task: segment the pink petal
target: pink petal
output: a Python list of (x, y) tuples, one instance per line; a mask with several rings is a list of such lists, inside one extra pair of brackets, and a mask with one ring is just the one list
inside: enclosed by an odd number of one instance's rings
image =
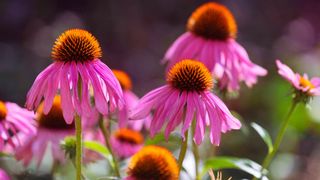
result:
[(61, 80), (60, 84), (61, 88), (61, 106), (63, 110), (63, 116), (67, 123), (70, 124), (71, 124), (74, 118), (74, 106), (73, 106), (71, 94), (70, 89), (70, 83), (68, 77), (70, 69), (70, 64), (66, 63), (63, 67), (61, 76)]

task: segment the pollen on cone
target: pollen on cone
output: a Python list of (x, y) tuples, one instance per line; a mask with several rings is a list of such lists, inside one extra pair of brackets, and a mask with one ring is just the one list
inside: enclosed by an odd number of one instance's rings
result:
[(58, 61), (68, 62), (72, 61), (81, 62), (93, 60), (101, 57), (102, 56), (102, 52), (99, 44), (97, 40), (92, 34), (85, 30), (79, 29), (70, 29), (61, 34), (57, 39), (52, 49), (52, 53), (51, 55), (53, 60)]
[(211, 75), (209, 71), (205, 66), (204, 64), (198, 61), (192, 60), (187, 59), (179, 62), (174, 65), (169, 72), (167, 78), (168, 83), (169, 83), (174, 87), (180, 90), (187, 91), (202, 91), (207, 89), (211, 89), (213, 86), (213, 80)]

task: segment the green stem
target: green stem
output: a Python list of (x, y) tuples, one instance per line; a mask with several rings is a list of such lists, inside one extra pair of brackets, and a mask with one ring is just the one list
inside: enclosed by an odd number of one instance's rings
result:
[[(193, 140), (192, 142), (192, 151), (194, 156), (195, 162), (195, 168), (196, 176), (196, 180), (200, 180), (199, 173), (199, 151), (198, 146)], [(194, 137), (196, 123), (195, 119), (192, 124), (192, 137)]]
[[(273, 149), (266, 157), (263, 162), (262, 167), (262, 171), (268, 168), (271, 162), (278, 150), (285, 133), (288, 125), (289, 123), (290, 118), (296, 107), (299, 101), (296, 101), (294, 100), (286, 117), (283, 123), (282, 124), (275, 141), (274, 144)], [(254, 179), (256, 179), (255, 177)]]
[(99, 121), (99, 126), (102, 132), (103, 136), (105, 140), (106, 147), (107, 147), (112, 157), (114, 166), (114, 171), (116, 176), (119, 177), (120, 177), (119, 167), (117, 161), (110, 144), (109, 140), (110, 134), (107, 129), (104, 123), (104, 121), (102, 117)]
[[(71, 161), (72, 165), (76, 168), (75, 160), (73, 158)], [(86, 180), (86, 178), (82, 172), (81, 175), (82, 179)]]
[(181, 142), (181, 146), (179, 155), (178, 159), (179, 173), (179, 177), (180, 175), (180, 171), (181, 173), (183, 161), (187, 150), (188, 138), (188, 129), (185, 133), (185, 140), (182, 139)]
[(76, 163), (75, 161), (76, 169), (76, 180), (81, 180), (82, 172), (82, 129), (81, 120), (80, 116), (76, 115), (75, 117), (75, 121), (76, 137)]

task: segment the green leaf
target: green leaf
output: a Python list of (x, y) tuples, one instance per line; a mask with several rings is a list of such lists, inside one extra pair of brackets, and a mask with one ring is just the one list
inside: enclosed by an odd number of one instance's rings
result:
[(83, 144), (86, 149), (94, 151), (100, 154), (109, 161), (109, 163), (113, 166), (114, 166), (113, 162), (112, 157), (108, 149), (103, 145), (98, 142), (94, 141), (84, 141), (84, 143)]
[(262, 127), (256, 123), (252, 122), (251, 125), (255, 131), (256, 131), (266, 144), (268, 148), (268, 153), (271, 153), (273, 150), (273, 144), (271, 138), (271, 137), (267, 131), (268, 130), (266, 130)]
[(209, 159), (205, 161), (204, 165), (203, 174), (208, 173), (206, 172), (210, 169), (218, 170), (219, 169), (238, 169), (248, 173), (249, 174), (253, 175), (254, 177), (258, 178), (262, 177), (262, 170), (261, 172), (262, 166), (257, 163), (249, 159), (243, 158), (229, 157), (223, 156), (219, 156), (221, 157), (214, 157)]

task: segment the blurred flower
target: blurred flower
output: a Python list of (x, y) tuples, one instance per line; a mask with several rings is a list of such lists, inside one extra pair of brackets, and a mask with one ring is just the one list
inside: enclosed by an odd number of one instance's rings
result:
[(239, 83), (243, 81), (250, 87), (257, 82), (257, 76), (263, 76), (267, 74), (267, 71), (263, 68), (251, 62), (245, 49), (235, 41), (237, 30), (237, 26), (234, 18), (231, 12), (224, 6), (214, 2), (210, 2), (204, 4), (195, 10), (190, 17), (187, 24), (187, 32), (180, 36), (171, 46), (167, 51), (165, 55), (164, 61), (168, 61), (168, 69), (183, 59), (189, 58), (198, 60), (204, 63), (207, 67), (219, 80), (219, 87), (223, 90), (234, 91), (239, 89)]
[(276, 60), (276, 64), (278, 68), (278, 73), (284, 78), (291, 83), (291, 84), (295, 89), (295, 99), (299, 101), (307, 102), (311, 96), (319, 96), (320, 94), (320, 78), (318, 77), (314, 77), (309, 80), (309, 79), (307, 74), (301, 75), (297, 73), (294, 73), (287, 65), (283, 64), (280, 60)]
[(110, 139), (110, 141), (112, 148), (116, 155), (120, 158), (127, 158), (131, 156), (137, 152), (141, 149), (143, 145), (144, 139), (141, 133), (140, 132), (124, 128), (120, 129), (118, 129), (118, 130), (114, 132)]
[(37, 166), (39, 167), (41, 163), (44, 156), (46, 150), (50, 143), (51, 151), (54, 160), (60, 162), (64, 162), (65, 160), (64, 152), (60, 148), (60, 143), (66, 136), (70, 136), (74, 134), (74, 124), (67, 124), (63, 116), (60, 96), (55, 96), (53, 100), (53, 104), (51, 109), (47, 115), (43, 113), (44, 107), (44, 102), (41, 103), (37, 111), (37, 115), (36, 119), (38, 123), (38, 130), (35, 136), (25, 136), (21, 146), (17, 148), (16, 153), (16, 157), (18, 160), (22, 160), (24, 165), (27, 166), (31, 162), (32, 158), (35, 158), (37, 162)]
[(153, 179), (178, 180), (178, 173), (179, 171), (177, 163), (174, 157), (171, 152), (164, 148), (156, 146), (146, 146), (137, 153), (132, 157), (128, 167), (128, 177), (126, 177), (126, 180), (142, 180)]
[(15, 141), (11, 138), (14, 136), (19, 132), (29, 135), (34, 134), (36, 130), (35, 128), (34, 113), (18, 106), (17, 104), (9, 102), (4, 102), (0, 101), (0, 150), (1, 152), (4, 148), (5, 142), (9, 145), (13, 147), (13, 148), (20, 143), (20, 140)]
[(135, 106), (138, 102), (139, 98), (131, 91), (132, 85), (131, 79), (130, 78), (128, 74), (123, 71), (117, 70), (112, 70), (112, 71), (118, 80), (120, 84), (123, 91), (123, 96), (125, 103), (125, 107), (120, 110), (119, 111), (118, 115), (119, 127), (122, 128), (129, 127), (127, 128), (133, 129), (139, 131), (144, 127), (149, 130), (151, 117), (149, 116), (145, 118), (128, 122), (128, 116), (129, 110)]
[[(26, 105), (28, 109), (32, 109), (37, 108), (43, 96), (44, 98), (44, 102), (43, 113), (46, 114), (50, 111), (55, 94), (60, 90), (61, 98), (61, 103), (63, 111), (63, 115), (66, 122), (70, 124), (73, 120), (76, 113), (83, 118), (88, 118), (96, 108), (102, 115), (107, 115), (109, 111), (114, 111), (117, 107), (121, 108), (123, 106), (122, 91), (118, 82), (109, 68), (103, 63), (99, 59), (102, 55), (101, 49), (99, 44), (95, 37), (87, 31), (79, 29), (72, 29), (66, 31), (58, 37), (52, 50), (52, 58), (54, 62), (42, 72), (38, 76), (27, 95), (27, 100)], [(90, 102), (89, 88), (92, 87), (94, 92), (94, 107)], [(81, 94), (79, 94), (79, 89), (81, 89)]]
[(224, 133), (232, 129), (239, 129), (241, 126), (240, 122), (233, 116), (223, 102), (216, 96), (209, 91), (213, 86), (212, 78), (210, 73), (206, 67), (199, 61), (187, 60), (183, 60), (172, 67), (167, 76), (167, 85), (163, 86), (152, 91), (145, 95), (140, 101), (136, 107), (132, 112), (131, 119), (140, 119), (148, 116), (150, 112), (154, 110), (154, 116), (151, 123), (150, 130), (151, 137), (160, 131), (163, 125), (167, 123), (165, 131), (165, 135), (167, 139), (172, 131), (182, 122), (183, 125), (181, 133), (184, 138), (184, 133), (188, 130), (195, 115), (196, 126), (194, 136), (194, 140), (198, 145), (203, 141), (205, 133), (205, 128), (210, 125), (210, 139), (212, 144), (219, 145), (220, 141), (221, 132)]
[(3, 169), (0, 169), (0, 180), (10, 180), (11, 179)]

